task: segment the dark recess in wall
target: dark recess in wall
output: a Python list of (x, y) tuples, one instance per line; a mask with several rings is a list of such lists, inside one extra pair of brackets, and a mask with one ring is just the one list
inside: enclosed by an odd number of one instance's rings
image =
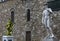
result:
[(30, 9), (27, 9), (27, 21), (30, 21)]
[(14, 24), (14, 11), (11, 11), (11, 20)]

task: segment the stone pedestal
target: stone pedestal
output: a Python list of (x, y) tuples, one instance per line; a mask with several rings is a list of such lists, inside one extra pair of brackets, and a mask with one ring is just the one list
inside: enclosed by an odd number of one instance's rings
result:
[(2, 39), (2, 41), (13, 41), (13, 36), (3, 36)]
[(47, 36), (41, 41), (60, 41), (55, 37)]

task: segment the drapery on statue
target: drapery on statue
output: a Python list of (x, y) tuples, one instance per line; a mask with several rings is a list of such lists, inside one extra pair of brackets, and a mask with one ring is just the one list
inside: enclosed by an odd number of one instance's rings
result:
[(51, 17), (50, 14), (54, 14), (51, 9), (52, 8), (48, 8), (46, 5), (45, 8), (45, 9), (42, 14), (42, 25), (43, 23), (47, 31), (47, 34), (52, 36), (53, 38), (54, 36), (54, 35), (50, 26), (51, 21), (50, 23), (51, 19), (50, 21)]

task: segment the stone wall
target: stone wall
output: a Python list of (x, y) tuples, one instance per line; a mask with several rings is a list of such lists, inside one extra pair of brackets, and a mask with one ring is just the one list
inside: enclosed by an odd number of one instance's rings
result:
[[(26, 41), (26, 31), (31, 31), (32, 34), (31, 34), (31, 39), (32, 41), (42, 41), (43, 38), (48, 34), (46, 34), (46, 31), (43, 25), (41, 24), (41, 17), (42, 17), (43, 7), (44, 7), (44, 3), (46, 3), (46, 0), (30, 0), (30, 4), (28, 4), (29, 2), (28, 0), (22, 2), (21, 0), (9, 0), (10, 1), (4, 2), (4, 3), (0, 3), (0, 35), (2, 37), (4, 35), (6, 29), (5, 29), (6, 24), (8, 20), (11, 17), (11, 10), (9, 9), (14, 8), (14, 30), (13, 30), (14, 32), (13, 31), (14, 41)], [(60, 26), (59, 26), (60, 25), (60, 21), (59, 20), (60, 20), (60, 14), (59, 14), (60, 11), (54, 11), (55, 14), (57, 14), (57, 16), (56, 17), (53, 17), (53, 26), (52, 26), (53, 28), (52, 28), (56, 37), (57, 36), (59, 40), (60, 39), (60, 35), (59, 35), (60, 34), (60, 28), (59, 28)], [(27, 10), (28, 8), (30, 9), (30, 14), (31, 14), (31, 17), (29, 22), (27, 22)], [(30, 5), (28, 6), (28, 5)], [(1, 39), (0, 40), (1, 40)]]

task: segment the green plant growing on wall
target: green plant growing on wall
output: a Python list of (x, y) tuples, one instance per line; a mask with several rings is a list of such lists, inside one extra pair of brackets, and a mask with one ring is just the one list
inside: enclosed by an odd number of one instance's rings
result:
[(7, 32), (6, 30), (6, 35), (7, 35), (11, 36), (13, 31), (13, 24), (11, 20), (9, 19), (7, 23), (6, 28)]

